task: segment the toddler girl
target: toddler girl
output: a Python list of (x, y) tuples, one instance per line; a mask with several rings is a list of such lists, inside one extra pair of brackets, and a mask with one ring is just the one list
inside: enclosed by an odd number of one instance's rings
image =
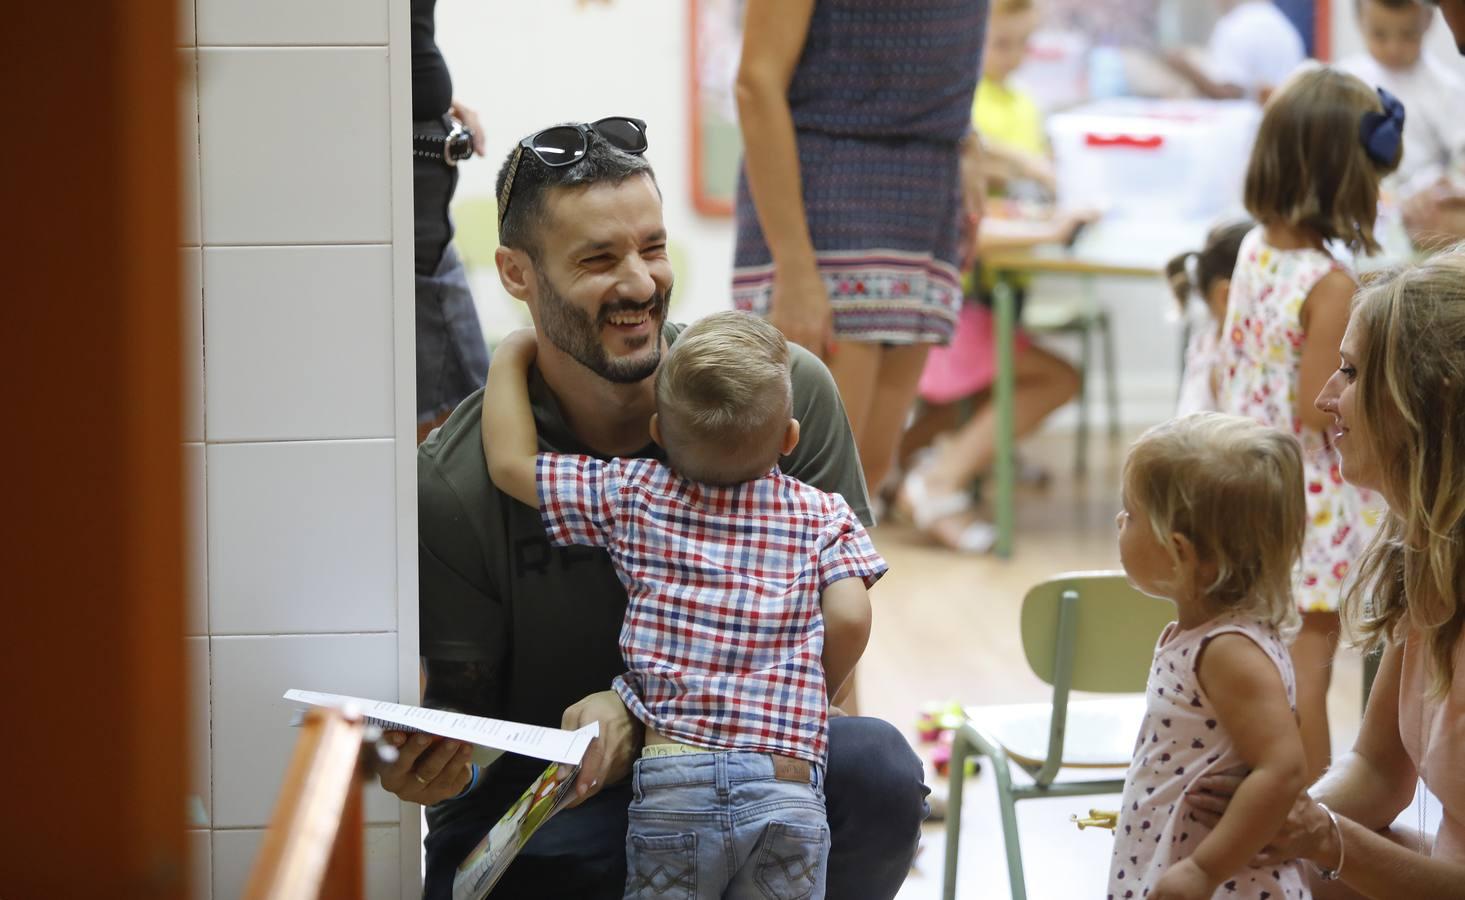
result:
[(1190, 299), (1197, 294), (1205, 304), (1206, 316), (1193, 330), (1186, 345), (1177, 415), (1217, 410), (1216, 391), (1218, 376), (1216, 365), (1221, 327), (1225, 318), (1231, 279), (1241, 241), (1254, 225), (1249, 220), (1215, 226), (1209, 233), (1203, 249), (1177, 255), (1166, 266), (1166, 275), (1185, 322), (1191, 322)]
[[(1108, 897), (1171, 900), (1175, 898), (1299, 898), (1309, 896), (1299, 863), (1253, 867), (1248, 864), (1279, 828), (1305, 782), (1305, 756), (1294, 713), (1295, 684), (1284, 637), (1298, 622), (1290, 582), (1306, 529), (1301, 453), (1295, 438), (1244, 418), (1205, 412), (1172, 420), (1145, 433), (1131, 450), (1123, 472), (1123, 508), (1118, 517), (1120, 558), (1129, 579), (1140, 591), (1174, 602), (1178, 617), (1159, 638), (1147, 688), (1147, 708), (1126, 779), (1110, 873)], [(1212, 831), (1195, 818), (1187, 794), (1197, 777), (1241, 767), (1250, 769), (1229, 807)]]
[(1252, 418), (1296, 435), (1303, 448), (1309, 525), (1295, 591), (1304, 619), (1292, 652), (1297, 674), (1299, 713), (1312, 776), (1319, 775), (1331, 759), (1325, 698), (1339, 630), (1338, 601), (1351, 560), (1358, 558), (1378, 517), (1360, 491), (1343, 481), (1327, 431), (1332, 419), (1313, 404), (1336, 365), (1356, 283), (1352, 274), (1327, 251), (1327, 242), (1340, 242), (1353, 252), (1377, 252), (1374, 230), (1380, 179), (1395, 168), (1400, 158), (1404, 110), (1395, 98), (1333, 68), (1318, 67), (1300, 72), (1275, 95), (1264, 113), (1246, 176), (1244, 205), (1259, 224), (1242, 241), (1232, 280), (1220, 351), (1218, 410)]

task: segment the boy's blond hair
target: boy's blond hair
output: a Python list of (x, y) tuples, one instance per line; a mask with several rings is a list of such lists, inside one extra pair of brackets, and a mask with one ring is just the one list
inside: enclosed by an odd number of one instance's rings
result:
[(749, 313), (730, 311), (711, 314), (685, 329), (672, 345), (656, 376), (657, 419), (671, 466), (685, 478), (711, 484), (734, 484), (760, 477), (776, 464), (791, 416), (792, 396), (787, 342), (776, 327)]
[(1454, 677), (1453, 655), (1465, 626), (1465, 247), (1464, 243), (1416, 265), (1401, 269), (1367, 285), (1356, 296), (1352, 324), (1360, 339), (1354, 422), (1349, 439), (1363, 442), (1378, 467), (1380, 486), (1391, 501), (1390, 515), (1363, 556), (1343, 602), (1344, 623), (1368, 644), (1399, 635), (1401, 625), (1414, 629), (1428, 650), (1430, 694), (1443, 697)]
[(1326, 240), (1341, 240), (1356, 252), (1376, 253), (1380, 248), (1374, 236), (1380, 179), (1397, 168), (1399, 158), (1382, 164), (1370, 158), (1360, 138), (1360, 124), (1365, 113), (1382, 113), (1383, 107), (1376, 91), (1354, 76), (1329, 66), (1317, 66), (1295, 73), (1268, 102), (1255, 141), (1245, 181), (1244, 200), (1247, 211), (1263, 225), (1275, 222), (1314, 229)]
[(1123, 482), (1126, 500), (1143, 511), (1154, 534), (1178, 562), (1170, 535), (1178, 533), (1192, 541), (1200, 566), (1214, 566), (1215, 578), (1201, 589), (1204, 600), (1214, 611), (1237, 610), (1255, 614), (1290, 636), (1300, 623), (1291, 587), (1307, 524), (1301, 448), (1293, 436), (1243, 417), (1204, 412), (1178, 418), (1147, 430), (1131, 449), (1124, 467)]

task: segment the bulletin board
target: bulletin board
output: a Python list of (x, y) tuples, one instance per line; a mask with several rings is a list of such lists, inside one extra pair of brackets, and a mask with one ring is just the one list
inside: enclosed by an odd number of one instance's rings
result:
[(738, 168), (741, 155), (741, 139), (737, 120), (734, 87), (741, 50), (745, 0), (689, 0), (690, 46), (690, 107), (688, 120), (691, 131), (691, 191), (695, 208), (700, 213), (711, 216), (730, 216), (734, 213)]

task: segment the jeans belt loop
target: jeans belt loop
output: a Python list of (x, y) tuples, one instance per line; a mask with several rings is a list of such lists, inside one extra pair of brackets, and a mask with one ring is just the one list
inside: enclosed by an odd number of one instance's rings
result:
[(730, 794), (730, 778), (728, 768), (729, 755), (725, 753), (719, 753), (714, 756), (716, 786), (719, 798), (725, 801)]

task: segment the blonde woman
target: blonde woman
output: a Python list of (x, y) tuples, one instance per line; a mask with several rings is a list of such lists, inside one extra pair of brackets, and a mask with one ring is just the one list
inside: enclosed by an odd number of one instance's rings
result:
[[(1385, 651), (1356, 744), (1298, 801), (1262, 858), (1269, 860), (1299, 858), (1313, 863), (1313, 895), (1320, 898), (1465, 898), (1465, 529), (1465, 245), (1360, 290), (1341, 348), (1341, 362), (1316, 401), (1333, 419), (1332, 435), (1348, 482), (1379, 491), (1388, 502), (1391, 514), (1359, 565), (1359, 578), (1344, 599), (1343, 612), (1351, 632)], [(1202, 815), (1223, 811), (1238, 780), (1223, 776), (1207, 780), (1193, 802)], [(1417, 830), (1395, 820), (1417, 796), (1421, 807)], [(1438, 830), (1431, 834), (1423, 827), (1436, 803), (1443, 807)]]

